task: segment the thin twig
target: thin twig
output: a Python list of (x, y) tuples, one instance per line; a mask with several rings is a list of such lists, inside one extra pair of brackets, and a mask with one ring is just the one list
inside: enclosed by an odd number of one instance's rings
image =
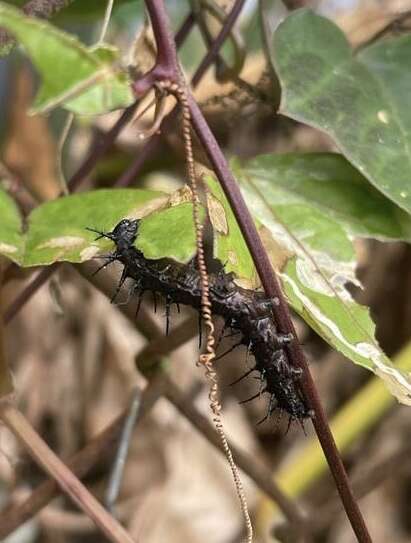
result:
[(108, 29), (111, 17), (113, 7), (114, 3), (114, 0), (107, 0), (106, 8), (103, 22), (99, 38), (96, 44), (97, 45), (101, 44), (104, 40)]
[[(83, 478), (98, 464), (102, 464), (115, 455), (115, 446), (121, 433), (126, 415), (126, 410), (121, 415), (114, 420), (109, 426), (95, 437), (80, 451), (67, 461), (67, 467), (79, 478)], [(0, 513), (0, 540), (4, 539), (25, 522), (29, 520), (61, 492), (54, 480), (47, 480), (39, 485), (24, 502), (9, 507)], [(161, 377), (152, 380), (149, 385), (142, 393), (141, 408), (138, 415), (138, 421), (152, 408), (164, 390), (164, 384)]]
[[(363, 471), (359, 472), (357, 476), (353, 476), (352, 483), (356, 495), (360, 498), (364, 497), (386, 481), (389, 477), (390, 479), (409, 468), (411, 460), (411, 444), (404, 444), (406, 445), (388, 457), (383, 459), (377, 464)], [(341, 512), (341, 505), (334, 499), (320, 509), (320, 514), (311, 516), (311, 520), (308, 523), (310, 531), (318, 532), (326, 528), (334, 521), (336, 516)]]
[(217, 36), (210, 45), (206, 55), (201, 62), (194, 75), (190, 84), (195, 88), (203, 77), (207, 70), (216, 59), (221, 48), (227, 38), (231, 32), (245, 3), (245, 0), (236, 0), (231, 10), (226, 17), (224, 24)]
[(38, 464), (49, 474), (80, 509), (84, 511), (113, 543), (133, 543), (133, 540), (125, 530), (104, 508), (79, 480), (75, 476), (71, 470), (59, 459), (35, 431), (23, 415), (10, 402), (3, 402), (0, 406), (0, 418), (20, 441)]
[(67, 182), (64, 174), (63, 167), (63, 155), (64, 147), (73, 124), (74, 118), (74, 113), (68, 112), (67, 116), (66, 116), (62, 130), (58, 139), (56, 153), (57, 154), (56, 161), (56, 168), (60, 183), (60, 190), (62, 195), (68, 195), (69, 193)]
[(8, 324), (26, 303), (52, 275), (58, 267), (60, 263), (55, 263), (40, 271), (35, 277), (12, 302), (4, 313), (3, 318), (4, 324)]
[[(239, 15), (244, 4), (245, 0), (236, 0), (223, 26), (207, 52), (193, 76), (191, 82), (191, 87), (196, 88), (204, 76), (209, 67), (213, 64), (225, 40), (231, 31)], [(138, 152), (135, 159), (129, 167), (120, 177), (116, 182), (116, 186), (121, 187), (125, 187), (131, 185), (138, 176), (141, 171), (143, 166), (153, 153), (154, 154), (162, 139), (160, 135), (154, 135)], [(162, 134), (166, 134), (172, 128), (177, 117), (178, 109), (178, 105), (176, 105), (163, 122), (161, 128)]]
[(105, 498), (105, 504), (108, 511), (113, 514), (114, 507), (118, 497), (122, 480), (134, 427), (138, 417), (139, 411), (141, 407), (141, 391), (139, 387), (136, 387), (133, 392), (131, 400), (124, 423), (119, 441), (119, 445), (116, 453), (116, 457), (110, 475)]
[(397, 32), (402, 30), (403, 25), (411, 16), (411, 10), (407, 10), (398, 14), (392, 19), (381, 29), (367, 40), (359, 45), (356, 50), (357, 52), (369, 46), (385, 37), (385, 36), (391, 32)]

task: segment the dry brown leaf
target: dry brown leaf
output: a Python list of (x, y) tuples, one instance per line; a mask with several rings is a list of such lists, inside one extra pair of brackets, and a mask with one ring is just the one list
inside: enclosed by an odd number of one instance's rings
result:
[(32, 101), (33, 89), (33, 80), (32, 75), (27, 66), (22, 66), (15, 76), (10, 103), (10, 116), (8, 122), (8, 131), (4, 151), (4, 161), (9, 169), (20, 177), (25, 186), (35, 197), (41, 201), (55, 198), (60, 191), (56, 173), (56, 145), (50, 133), (47, 119), (39, 115), (32, 116), (27, 113)]

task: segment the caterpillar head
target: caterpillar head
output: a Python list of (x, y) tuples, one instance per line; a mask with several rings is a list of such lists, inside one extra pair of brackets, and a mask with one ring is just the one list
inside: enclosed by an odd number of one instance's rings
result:
[(90, 227), (85, 228), (90, 231), (98, 234), (97, 240), (103, 238), (107, 238), (113, 241), (116, 245), (118, 250), (126, 249), (132, 246), (137, 237), (138, 227), (140, 221), (138, 220), (124, 219), (119, 222), (111, 232), (103, 232)]
[(127, 248), (133, 245), (134, 241), (136, 240), (139, 222), (139, 220), (123, 219), (118, 223), (112, 231), (106, 234), (116, 245), (118, 249)]

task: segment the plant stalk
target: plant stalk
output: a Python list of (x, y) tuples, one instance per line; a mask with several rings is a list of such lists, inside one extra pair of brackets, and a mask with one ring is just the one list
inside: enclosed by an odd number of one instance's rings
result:
[[(291, 332), (296, 339), (296, 334), (288, 307), (266, 252), (239, 188), (230, 170), (224, 155), (191, 93), (187, 93), (193, 127), (212, 165), (232, 209), (249, 250), (266, 294), (270, 298), (278, 297), (280, 305), (274, 309), (279, 331), (286, 334)], [(292, 363), (303, 370), (301, 381), (301, 388), (308, 403), (315, 413), (313, 424), (322, 447), (346, 512), (358, 541), (362, 543), (370, 543), (371, 539), (360, 510), (350, 486), (346, 472), (330, 429), (302, 349), (298, 341), (294, 341), (287, 350)], [(171, 37), (168, 18), (163, 0), (146, 0), (146, 5), (149, 12), (158, 49), (157, 61), (164, 59), (164, 66), (157, 65), (145, 76), (132, 85), (137, 97), (148, 90), (146, 85), (154, 83), (153, 79), (162, 74), (173, 72), (170, 81), (179, 81), (179, 71), (175, 45)], [(166, 49), (160, 53), (160, 48)]]

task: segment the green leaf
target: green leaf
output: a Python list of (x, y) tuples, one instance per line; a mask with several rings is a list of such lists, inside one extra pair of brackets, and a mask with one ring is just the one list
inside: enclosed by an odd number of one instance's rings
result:
[(41, 75), (42, 85), (36, 97), (33, 108), (34, 113), (43, 112), (62, 104), (67, 109), (77, 114), (94, 115), (129, 105), (133, 101), (127, 74), (116, 67), (118, 56), (116, 49), (107, 45), (96, 48), (87, 48), (75, 37), (58, 29), (46, 21), (27, 17), (21, 11), (4, 3), (0, 3), (0, 25), (10, 31), (23, 46)]
[(371, 319), (367, 308), (356, 303), (348, 296), (343, 297), (324, 280), (321, 286), (318, 282), (315, 290), (307, 279), (311, 275), (311, 270), (305, 270), (306, 263), (298, 258), (290, 260), (280, 276), (282, 280), (285, 293), (289, 302), (294, 309), (322, 338), (352, 361), (372, 371), (384, 380), (385, 384), (401, 403), (411, 405), (411, 385), (409, 375), (394, 366), (382, 351), (375, 339), (375, 326)]
[(0, 189), (0, 254), (6, 256), (15, 262), (20, 264), (23, 254), (24, 244), (22, 234), (22, 222), (19, 211), (13, 199), (5, 192)]
[(107, 189), (78, 194), (60, 198), (42, 205), (35, 209), (28, 218), (28, 228), (26, 242), (26, 250), (23, 262), (23, 266), (33, 266), (50, 264), (57, 261), (82, 262), (90, 259), (103, 250), (111, 250), (114, 245), (108, 240), (95, 241), (96, 235), (85, 228), (93, 228), (100, 231), (109, 231), (124, 217), (140, 217), (148, 211), (155, 209), (166, 201), (166, 196), (159, 192), (146, 190), (124, 189)]
[[(153, 259), (168, 257), (183, 263), (188, 262), (196, 251), (196, 239), (193, 218), (193, 207), (191, 203), (182, 203), (160, 211), (149, 216), (142, 222), (139, 228), (139, 235), (135, 245), (142, 251), (146, 258)], [(200, 217), (204, 217), (204, 211)]]
[[(253, 171), (253, 160), (242, 165), (237, 161), (232, 161), (232, 167), (251, 213), (258, 224), (261, 235), (271, 256), (274, 267), (280, 271), (285, 267), (288, 261), (296, 255), (309, 263), (312, 270), (311, 280), (315, 283), (323, 275), (334, 284), (343, 285), (345, 281), (357, 282), (355, 275), (355, 255), (350, 237), (340, 223), (332, 217), (329, 212), (302, 198), (297, 198), (293, 191), (288, 191), (276, 185), (271, 179), (267, 179), (267, 169)], [(270, 163), (276, 163), (273, 157)], [(263, 157), (257, 157), (256, 161)]]
[(407, 211), (411, 213), (411, 192), (409, 173), (411, 166), (411, 73), (408, 67), (411, 50), (411, 35), (381, 42), (364, 50), (355, 57), (344, 34), (329, 20), (304, 9), (293, 13), (280, 25), (274, 35), (273, 48), (275, 63), (282, 89), (281, 113), (318, 128), (330, 135), (350, 162), (380, 191)]
[[(293, 157), (273, 157), (259, 157), (241, 166), (238, 160), (233, 162), (233, 169), (249, 208), (254, 218), (273, 265), (277, 272), (288, 300), (297, 313), (332, 346), (356, 363), (380, 375), (399, 400), (405, 403), (411, 403), (411, 384), (406, 376), (393, 367), (376, 342), (374, 335), (374, 326), (368, 314), (368, 309), (356, 303), (346, 288), (348, 282), (358, 283), (355, 274), (356, 258), (349, 233), (333, 216), (327, 207), (318, 204), (320, 197), (315, 198), (313, 186), (303, 184), (303, 174), (297, 174), (303, 163), (298, 162), (294, 177), (291, 171), (288, 180), (282, 177), (282, 169)], [(332, 181), (336, 177), (321, 174), (320, 159), (315, 171), (317, 182)], [(309, 159), (304, 156), (307, 169), (306, 178), (310, 178)], [(334, 157), (325, 155), (328, 168)]]
[(234, 215), (217, 180), (210, 175), (206, 175), (204, 180), (209, 190), (207, 192), (207, 200), (208, 214), (213, 227), (214, 235), (214, 255), (222, 262), (227, 273), (234, 272), (244, 287), (248, 287), (252, 288), (258, 284), (257, 275), (253, 262)]
[(411, 240), (411, 220), (408, 214), (387, 199), (371, 186), (365, 178), (340, 155), (333, 153), (292, 153), (283, 155), (268, 154), (255, 157), (250, 160), (234, 163), (234, 167), (239, 171), (239, 175), (253, 179), (261, 193), (269, 192), (271, 201), (280, 205), (306, 203), (315, 210), (319, 210), (336, 221), (351, 235), (376, 238), (383, 240)]
[(7, 194), (0, 192), (0, 253), (27, 267), (51, 264), (58, 261), (81, 262), (88, 260), (99, 254), (113, 249), (113, 243), (107, 239), (96, 240), (97, 234), (86, 229), (91, 228), (101, 232), (110, 231), (123, 218), (141, 218), (136, 246), (149, 258), (155, 259), (166, 257), (185, 263), (192, 257), (196, 250), (192, 205), (178, 191), (170, 197), (166, 194), (158, 191), (135, 189), (107, 189), (72, 195), (54, 200), (41, 205), (28, 216), (26, 235), (21, 234), (21, 220), (17, 209), (13, 201)]

